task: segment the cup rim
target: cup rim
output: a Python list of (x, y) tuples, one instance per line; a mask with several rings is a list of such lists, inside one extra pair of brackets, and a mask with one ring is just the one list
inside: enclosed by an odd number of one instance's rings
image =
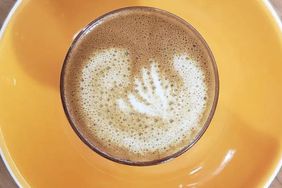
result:
[[(219, 95), (219, 78), (217, 65), (215, 59), (211, 50), (204, 38), (201, 35), (192, 25), (185, 20), (178, 16), (165, 10), (153, 7), (145, 6), (130, 6), (113, 10), (98, 17), (92, 21), (80, 30), (73, 40), (67, 52), (61, 69), (60, 80), (60, 95), (63, 108), (66, 116), (71, 126), (74, 131), (78, 136), (82, 142), (88, 146), (91, 150), (97, 153), (103, 157), (108, 159), (114, 162), (121, 164), (133, 166), (148, 166), (157, 165), (174, 159), (181, 155), (187, 151), (196, 144), (206, 131), (210, 124), (215, 113), (218, 101)], [(127, 10), (134, 10), (137, 9), (146, 9), (152, 11), (156, 11), (174, 18), (191, 30), (204, 46), (207, 52), (212, 64), (214, 80), (214, 96), (211, 108), (208, 116), (203, 126), (200, 131), (194, 139), (188, 145), (184, 147), (180, 150), (168, 156), (164, 157), (160, 159), (148, 161), (133, 161), (115, 158), (115, 157), (101, 150), (85, 138), (79, 130), (72, 119), (67, 107), (66, 103), (64, 87), (64, 83), (65, 71), (68, 60), (71, 53), (77, 42), (93, 27), (102, 19), (112, 14)]]

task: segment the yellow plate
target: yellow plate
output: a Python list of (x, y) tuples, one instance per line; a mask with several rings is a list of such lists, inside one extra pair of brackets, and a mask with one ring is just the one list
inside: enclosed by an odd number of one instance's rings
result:
[[(170, 1), (140, 0), (107, 1), (93, 0), (77, 1), (65, 0), (55, 1), (28, 0), (20, 2), (6, 27), (0, 41), (0, 140), (1, 152), (19, 183), (26, 187), (95, 187), (100, 188), (119, 187), (123, 188), (128, 187), (140, 188), (151, 187), (172, 187), (179, 188), (200, 186), (207, 187), (252, 187), (263, 186), (268, 184), (281, 159), (282, 153), (282, 117), (281, 113), (282, 101), (282, 36), (281, 31), (264, 3), (259, 1), (231, 0), (224, 1), (194, 0), (189, 1), (181, 0)], [(204, 37), (213, 51), (218, 66), (220, 79), (220, 93), (218, 105), (213, 121), (205, 134), (195, 146), (183, 155), (165, 164), (147, 167), (134, 167), (118, 164), (101, 157), (82, 143), (69, 124), (62, 108), (59, 90), (59, 77), (63, 60), (75, 34), (84, 26), (96, 17), (114, 9), (134, 5), (153, 6), (169, 11), (185, 19), (195, 27)]]

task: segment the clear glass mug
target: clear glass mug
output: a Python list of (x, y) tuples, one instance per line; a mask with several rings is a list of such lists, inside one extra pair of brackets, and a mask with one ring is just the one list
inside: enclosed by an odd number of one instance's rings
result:
[[(65, 113), (70, 124), (75, 132), (84, 143), (94, 151), (104, 157), (115, 162), (128, 165), (139, 166), (156, 165), (174, 158), (178, 157), (192, 147), (202, 136), (208, 127), (211, 121), (215, 111), (218, 99), (219, 91), (219, 81), (217, 68), (215, 60), (211, 51), (206, 42), (200, 34), (194, 27), (184, 20), (176, 15), (170, 13), (166, 11), (151, 7), (135, 6), (137, 7), (127, 7), (115, 10), (114, 10), (99, 17), (91, 22), (77, 34), (69, 49), (65, 58), (61, 73), (60, 88), (62, 101)], [(86, 34), (91, 30), (95, 28), (102, 20), (106, 18), (124, 11), (137, 11), (141, 9), (147, 11), (155, 12), (166, 16), (180, 23), (192, 33), (194, 38), (203, 46), (203, 50), (207, 55), (208, 63), (210, 68), (212, 84), (211, 100), (210, 100), (212, 104), (207, 107), (208, 115), (204, 116), (205, 120), (202, 127), (200, 131), (194, 138), (191, 142), (181, 149), (176, 152), (172, 154), (156, 160), (147, 161), (143, 162), (139, 161), (133, 161), (121, 159), (111, 155), (103, 151), (97, 147), (90, 140), (87, 136), (86, 132), (76, 123), (72, 116), (71, 111), (68, 106), (67, 98), (65, 92), (65, 86), (64, 81), (66, 78), (66, 68), (71, 62), (69, 60), (73, 51), (74, 51), (75, 47)]]

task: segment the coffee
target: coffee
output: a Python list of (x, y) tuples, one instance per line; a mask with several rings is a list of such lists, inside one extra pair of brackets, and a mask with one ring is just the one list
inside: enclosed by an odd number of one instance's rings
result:
[(184, 150), (202, 134), (214, 104), (217, 92), (214, 61), (202, 38), (185, 22), (179, 18), (167, 12), (152, 8), (140, 7), (128, 8), (115, 11), (100, 18), (89, 26), (76, 40), (67, 56), (63, 70), (62, 83), (62, 95), (69, 118), (72, 124), (84, 141), (93, 148), (109, 158), (119, 161), (127, 161), (135, 163), (143, 163), (165, 159)]

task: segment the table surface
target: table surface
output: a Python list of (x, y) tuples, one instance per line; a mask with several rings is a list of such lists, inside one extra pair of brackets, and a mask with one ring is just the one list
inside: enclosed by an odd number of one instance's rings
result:
[[(5, 166), (1, 158), (0, 159), (0, 188), (16, 188), (17, 186), (10, 175)], [(2, 25), (2, 24), (8, 13), (11, 8), (15, 2), (17, 0), (0, 0), (0, 29)], [(273, 181), (270, 187), (271, 188), (282, 188), (282, 169), (280, 169), (280, 171), (276, 177)], [(278, 13), (282, 21), (282, 0), (270, 0), (270, 1), (274, 6), (274, 7)]]

